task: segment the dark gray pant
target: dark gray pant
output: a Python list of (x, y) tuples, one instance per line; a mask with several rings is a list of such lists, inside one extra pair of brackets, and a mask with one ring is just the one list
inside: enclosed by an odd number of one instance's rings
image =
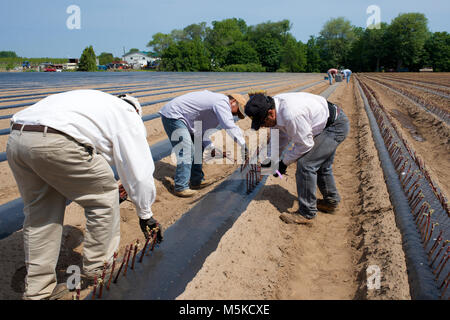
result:
[(335, 183), (332, 170), (332, 166), (336, 150), (339, 144), (345, 139), (349, 132), (349, 120), (341, 109), (338, 117), (335, 122), (314, 138), (314, 146), (310, 151), (297, 160), (297, 166), (296, 179), (300, 213), (311, 218), (315, 217), (317, 212), (316, 200), (316, 187), (318, 186), (325, 200), (338, 203), (340, 199)]

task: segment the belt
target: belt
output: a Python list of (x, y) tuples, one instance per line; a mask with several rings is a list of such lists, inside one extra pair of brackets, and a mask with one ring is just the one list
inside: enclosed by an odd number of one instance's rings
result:
[(340, 108), (336, 105), (328, 101), (327, 100), (329, 111), (329, 116), (326, 125), (326, 127), (328, 127), (335, 122), (340, 113)]
[(60, 131), (47, 126), (39, 125), (25, 125), (17, 123), (14, 123), (11, 128), (11, 130), (18, 130), (34, 132), (45, 132), (50, 133), (61, 134), (66, 135), (66, 134)]

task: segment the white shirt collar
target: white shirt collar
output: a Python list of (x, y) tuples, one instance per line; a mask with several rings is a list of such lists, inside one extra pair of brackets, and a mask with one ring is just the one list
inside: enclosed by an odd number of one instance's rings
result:
[(284, 120), (281, 115), (280, 108), (281, 103), (281, 99), (277, 97), (274, 97), (275, 106), (276, 114), (276, 127), (279, 126), (284, 126)]

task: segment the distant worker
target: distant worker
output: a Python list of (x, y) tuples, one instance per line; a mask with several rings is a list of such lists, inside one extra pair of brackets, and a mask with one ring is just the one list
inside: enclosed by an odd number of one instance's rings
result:
[[(335, 211), (340, 201), (340, 197), (336, 187), (332, 171), (332, 166), (337, 146), (347, 137), (349, 130), (349, 121), (341, 108), (318, 95), (307, 93), (284, 93), (273, 97), (261, 95), (256, 95), (251, 98), (246, 105), (245, 110), (246, 115), (252, 118), (252, 129), (257, 130), (261, 127), (266, 127), (279, 130), (279, 152), (280, 156), (289, 143), (293, 143), (293, 148), (288, 149), (284, 154), (282, 160), (272, 159), (278, 163), (263, 163), (263, 167), (278, 168), (281, 175), (285, 174), (288, 166), (297, 161), (296, 181), (299, 205), (299, 211), (294, 214), (283, 213), (280, 217), (284, 222), (304, 224), (315, 218), (318, 210), (331, 213)], [(317, 185), (324, 199), (316, 200), (316, 191)]]
[(340, 72), (344, 75), (344, 76), (346, 79), (347, 83), (349, 83), (350, 77), (352, 73), (352, 71), (348, 69), (345, 69)]
[[(179, 151), (175, 153), (177, 158), (177, 166), (174, 179), (174, 194), (180, 197), (190, 197), (195, 195), (197, 190), (212, 184), (215, 180), (205, 180), (202, 168), (202, 157), (195, 157), (196, 153), (202, 155), (205, 149), (211, 149), (211, 156), (216, 157), (216, 149), (211, 143), (209, 137), (204, 136), (206, 130), (213, 129), (219, 126), (227, 131), (238, 143), (247, 157), (248, 154), (243, 135), (240, 128), (235, 124), (233, 116), (237, 116), (241, 119), (245, 118), (244, 107), (247, 100), (241, 95), (236, 93), (224, 94), (204, 90), (185, 94), (178, 97), (167, 103), (160, 111), (163, 125), (173, 147), (178, 146)], [(201, 151), (194, 143), (194, 137), (198, 135), (202, 142)], [(195, 121), (201, 123), (201, 132), (196, 131)], [(220, 156), (227, 157), (224, 151)]]
[(330, 85), (332, 85), (332, 79), (336, 77), (335, 76), (340, 72), (337, 70), (338, 69), (332, 68), (328, 70), (327, 73)]
[[(126, 95), (120, 98), (97, 90), (77, 90), (48, 96), (30, 107), (15, 114), (12, 118), (12, 128), (7, 147), (8, 162), (16, 180), (24, 203), (25, 220), (23, 229), (26, 272), (24, 300), (42, 299), (59, 299), (68, 292), (65, 284), (58, 284), (55, 270), (60, 250), (66, 201), (70, 199), (84, 208), (87, 221), (83, 249), (83, 278), (88, 285), (103, 270), (104, 262), (111, 263), (120, 243), (120, 216), (118, 184), (110, 165), (114, 165), (125, 189), (136, 208), (144, 235), (149, 236), (148, 230), (156, 228), (159, 224), (153, 217), (151, 206), (155, 200), (156, 192), (153, 176), (154, 164), (146, 138), (146, 130), (141, 118), (141, 106), (136, 98)], [(162, 241), (162, 235), (158, 231), (158, 241)]]

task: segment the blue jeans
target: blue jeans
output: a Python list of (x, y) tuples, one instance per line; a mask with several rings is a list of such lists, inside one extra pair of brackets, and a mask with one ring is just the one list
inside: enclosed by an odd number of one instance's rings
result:
[(330, 85), (332, 85), (332, 75), (329, 73), (327, 73)]
[(350, 78), (351, 74), (350, 72), (349, 75), (348, 73), (346, 77), (347, 83), (349, 83)]
[[(175, 186), (174, 191), (182, 191), (189, 188), (189, 183), (192, 185), (199, 185), (204, 178), (204, 174), (202, 170), (202, 162), (195, 164), (194, 161), (195, 148), (194, 143), (194, 136), (191, 135), (186, 125), (183, 121), (176, 119), (172, 119), (161, 116), (163, 126), (170, 140), (172, 145), (179, 152), (175, 152), (177, 159), (177, 166), (174, 179)], [(176, 136), (172, 142), (172, 135), (176, 131)], [(202, 151), (203, 153), (203, 146)]]
[(347, 117), (341, 109), (338, 117), (335, 122), (314, 138), (314, 146), (310, 151), (297, 160), (297, 166), (296, 179), (300, 213), (309, 218), (313, 218), (317, 215), (316, 196), (316, 188), (318, 187), (323, 196), (325, 201), (337, 203), (341, 200), (335, 184), (332, 170), (332, 166), (336, 150), (339, 144), (345, 139), (349, 132), (349, 122)]

